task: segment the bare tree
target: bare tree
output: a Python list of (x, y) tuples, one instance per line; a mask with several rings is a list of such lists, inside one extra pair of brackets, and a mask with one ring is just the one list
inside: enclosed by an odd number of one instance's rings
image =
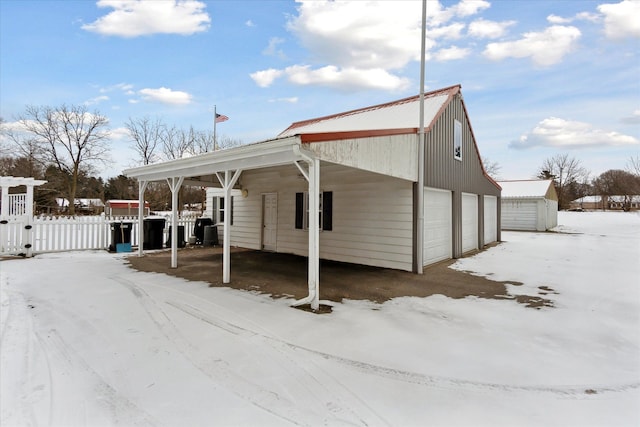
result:
[(635, 155), (637, 156), (631, 156), (628, 162), (627, 167), (627, 171), (638, 176), (640, 176), (640, 155)]
[(139, 119), (129, 118), (125, 125), (134, 143), (134, 149), (141, 158), (143, 165), (147, 165), (156, 161), (158, 157), (156, 153), (158, 146), (163, 139), (163, 133), (167, 129), (160, 119), (152, 119), (146, 116)]
[(545, 160), (539, 170), (537, 177), (544, 179), (553, 179), (558, 197), (559, 209), (566, 209), (569, 203), (575, 195), (573, 189), (579, 183), (584, 181), (589, 172), (582, 166), (580, 161), (572, 157), (566, 154), (558, 154)]
[(189, 131), (178, 129), (175, 126), (170, 128), (166, 128), (162, 135), (162, 147), (164, 158), (167, 160), (180, 159), (186, 154), (192, 151), (193, 130), (191, 127)]
[(47, 106), (27, 106), (25, 113), (17, 119), (32, 138), (26, 138), (36, 143), (40, 151), (38, 155), (43, 163), (53, 165), (66, 179), (66, 195), (69, 202), (69, 212), (71, 216), (75, 214), (75, 200), (79, 175), (83, 169), (89, 170), (98, 163), (105, 163), (109, 161), (109, 133), (107, 129), (108, 119), (96, 111), (92, 113), (88, 112), (85, 106), (71, 106), (64, 105), (55, 108)]
[(484, 170), (489, 176), (495, 180), (498, 180), (501, 167), (497, 162), (492, 161), (485, 157), (482, 160)]
[[(192, 154), (196, 155), (214, 151), (213, 135), (213, 131), (193, 131), (193, 139)], [(242, 145), (242, 140), (234, 139), (224, 135), (222, 136), (217, 136), (217, 143), (215, 146), (215, 150), (219, 150), (226, 149)]]

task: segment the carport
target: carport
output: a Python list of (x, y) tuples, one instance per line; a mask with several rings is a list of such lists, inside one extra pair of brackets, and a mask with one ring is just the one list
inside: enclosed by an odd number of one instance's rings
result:
[[(319, 305), (319, 203), (320, 161), (314, 154), (302, 148), (299, 135), (282, 138), (204, 154), (198, 156), (138, 167), (125, 170), (124, 175), (138, 180), (139, 186), (138, 242), (138, 256), (143, 256), (143, 228), (145, 191), (149, 182), (166, 181), (172, 193), (171, 244), (171, 268), (177, 268), (178, 222), (178, 191), (182, 185), (223, 188), (226, 201), (231, 199), (231, 193), (243, 171), (289, 165), (295, 166), (308, 182), (309, 206), (308, 249), (308, 296), (296, 301), (294, 305), (310, 304), (312, 309), (317, 310)], [(231, 227), (225, 225), (223, 235), (223, 283), (230, 283), (231, 277), (230, 235)]]

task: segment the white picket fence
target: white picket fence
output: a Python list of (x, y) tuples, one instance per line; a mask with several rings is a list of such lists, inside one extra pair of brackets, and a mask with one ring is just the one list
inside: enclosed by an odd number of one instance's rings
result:
[[(63, 217), (42, 217), (16, 216), (4, 219), (0, 225), (0, 255), (25, 253), (28, 248), (33, 253), (38, 253), (81, 250), (108, 249), (112, 241), (112, 224), (117, 223), (131, 223), (131, 246), (138, 246), (138, 217), (117, 217), (95, 216)], [(185, 240), (191, 235), (196, 221), (195, 217), (178, 218), (178, 225), (185, 227)], [(167, 241), (170, 221), (167, 220), (162, 241)]]

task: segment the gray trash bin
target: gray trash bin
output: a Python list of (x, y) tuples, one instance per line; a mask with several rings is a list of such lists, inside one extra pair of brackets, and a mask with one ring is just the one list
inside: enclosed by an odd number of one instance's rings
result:
[(218, 235), (217, 230), (217, 225), (208, 225), (204, 227), (203, 246), (212, 246), (219, 245)]

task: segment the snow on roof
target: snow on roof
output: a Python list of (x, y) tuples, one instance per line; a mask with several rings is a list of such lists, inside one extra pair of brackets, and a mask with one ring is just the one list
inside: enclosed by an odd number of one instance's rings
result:
[(601, 196), (593, 195), (589, 195), (591, 196), (586, 196), (573, 200), (572, 203), (599, 203), (601, 200)]
[[(325, 133), (414, 128), (419, 128), (419, 95), (401, 100), (337, 114), (294, 123), (277, 136), (280, 137), (312, 133)], [(426, 128), (437, 117), (442, 108), (452, 96), (460, 91), (461, 86), (457, 85), (431, 92), (425, 94), (425, 101), (424, 122)]]
[(550, 185), (552, 185), (552, 180), (521, 180), (517, 181), (500, 181), (498, 182), (502, 189), (502, 198), (515, 197), (545, 197)]

